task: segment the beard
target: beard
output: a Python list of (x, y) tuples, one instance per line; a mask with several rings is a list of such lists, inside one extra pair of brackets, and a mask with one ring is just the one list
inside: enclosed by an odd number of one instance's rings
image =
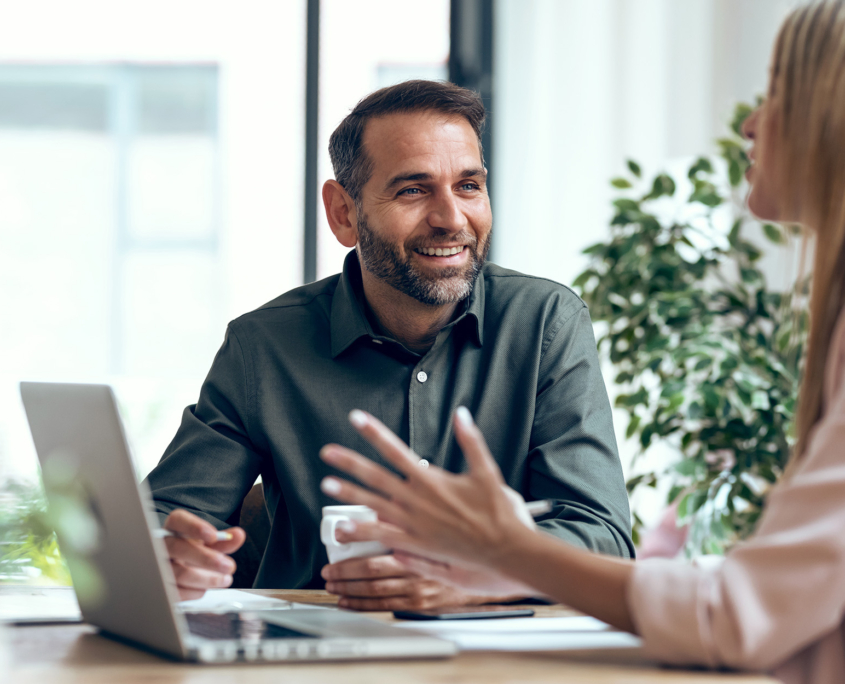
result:
[(358, 252), (362, 266), (375, 277), (399, 291), (427, 305), (437, 306), (461, 302), (471, 294), (474, 284), (487, 257), (490, 244), (490, 231), (480, 245), (477, 238), (463, 231), (457, 234), (442, 232), (442, 242), (461, 242), (469, 251), (469, 260), (465, 266), (456, 266), (438, 270), (438, 276), (428, 275), (415, 267), (411, 262), (411, 255), (417, 247), (434, 247), (439, 236), (435, 233), (432, 239), (418, 239), (401, 247), (390, 243), (374, 231), (368, 223), (366, 215), (360, 212), (358, 223)]

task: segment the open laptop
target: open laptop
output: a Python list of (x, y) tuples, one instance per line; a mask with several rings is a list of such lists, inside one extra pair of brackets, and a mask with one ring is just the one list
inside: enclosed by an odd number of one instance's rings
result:
[(77, 591), (83, 619), (106, 633), (178, 659), (210, 663), (242, 661), (298, 661), (372, 658), (449, 657), (457, 652), (454, 643), (337, 609), (298, 608), (296, 603), (288, 610), (197, 613), (182, 613), (174, 609), (178, 596), (163, 540), (155, 535), (159, 526), (148, 491), (137, 483), (114, 396), (109, 386), (23, 382), (19, 387), (42, 470), (54, 473), (58, 463), (59, 477), (44, 477), (47, 500), (54, 515), (67, 504), (69, 483), (94, 531), (93, 539), (81, 544), (60, 529), (58, 533), (60, 547), (65, 547), (72, 579), (78, 587), (91, 580), (91, 569), (100, 577), (98, 595)]

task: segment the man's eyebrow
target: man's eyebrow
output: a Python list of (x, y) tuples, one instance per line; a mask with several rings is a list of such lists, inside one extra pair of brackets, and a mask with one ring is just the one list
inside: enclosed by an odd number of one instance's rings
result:
[[(417, 173), (402, 174), (392, 177), (385, 187), (389, 190), (398, 185), (405, 182), (427, 181), (432, 179), (432, 175), (425, 172), (419, 172)], [(487, 170), (482, 167), (464, 170), (460, 175), (461, 178), (479, 178), (483, 181), (487, 176)]]
[(486, 168), (480, 167), (479, 168), (469, 169), (465, 170), (461, 175), (462, 178), (479, 178), (482, 180), (486, 180), (488, 173)]
[(390, 189), (404, 182), (424, 181), (431, 180), (431, 174), (423, 172), (417, 172), (419, 173), (401, 174), (393, 177), (386, 185), (386, 189)]

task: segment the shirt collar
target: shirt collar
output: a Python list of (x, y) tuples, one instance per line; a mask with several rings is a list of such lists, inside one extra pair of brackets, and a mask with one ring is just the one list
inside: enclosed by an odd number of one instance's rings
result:
[(360, 293), (363, 298), (360, 268), (356, 253), (353, 249), (347, 255), (344, 261), (342, 272), (332, 300), (331, 317), (331, 348), (332, 358), (336, 357), (358, 339), (363, 336), (374, 336), (373, 331), (366, 318), (361, 302), (356, 294)]
[(465, 319), (467, 328), (472, 331), (473, 340), (479, 347), (483, 345), (483, 327), (485, 303), (485, 268), (483, 267), (476, 280), (472, 291), (468, 299), (467, 307), (464, 313), (458, 320)]
[[(360, 268), (356, 252), (352, 250), (346, 256), (340, 278), (332, 300), (331, 314), (331, 350), (332, 358), (336, 357), (361, 337), (376, 337), (366, 317), (362, 303), (363, 295)], [(482, 270), (467, 301), (463, 303), (464, 310), (450, 326), (465, 326), (472, 331), (473, 340), (478, 346), (482, 346), (482, 336), (484, 305), (484, 274)]]

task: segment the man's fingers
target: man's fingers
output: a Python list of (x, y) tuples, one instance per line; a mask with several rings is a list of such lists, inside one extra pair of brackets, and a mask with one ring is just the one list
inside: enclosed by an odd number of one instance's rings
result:
[(371, 598), (360, 598), (341, 596), (338, 602), (338, 606), (342, 608), (360, 611), (384, 611), (407, 610), (419, 610), (429, 607), (434, 607), (435, 603), (433, 601), (430, 606), (418, 605), (420, 601), (405, 597)]
[(405, 577), (411, 574), (391, 555), (383, 555), (364, 558), (354, 558), (324, 566), (321, 572), (322, 577), (329, 581), (371, 579)]
[(408, 578), (386, 578), (388, 579), (335, 581), (327, 582), (325, 588), (327, 592), (338, 595), (360, 598), (404, 596), (411, 594), (412, 588)]
[(190, 600), (194, 600), (202, 598), (205, 594), (205, 590), (189, 589), (190, 588), (177, 587), (179, 595), (180, 601)]
[(228, 556), (197, 542), (176, 537), (167, 537), (165, 540), (170, 558), (186, 566), (191, 566), (225, 574), (232, 574), (236, 567), (235, 562)]
[(208, 547), (224, 554), (231, 554), (238, 550), (244, 544), (246, 537), (246, 533), (241, 527), (233, 527), (223, 530), (231, 535), (231, 539), (224, 541), (215, 542), (211, 544), (207, 544)]
[(464, 454), (470, 467), (471, 472), (481, 477), (485, 480), (494, 482), (501, 486), (504, 481), (499, 468), (491, 454), (482, 433), (475, 424), (469, 411), (466, 407), (460, 406), (455, 412), (453, 420), (456, 439)]
[(224, 588), (230, 586), (232, 582), (232, 575), (214, 572), (191, 566), (187, 566), (177, 562), (171, 561), (171, 565), (179, 588), (199, 590), (204, 590), (212, 588)]
[(399, 564), (404, 567), (409, 571), (421, 576), (433, 579), (450, 581), (453, 575), (452, 566), (441, 562), (432, 560), (404, 552), (396, 552), (394, 556)]
[(207, 544), (215, 544), (217, 531), (215, 527), (208, 522), (185, 510), (181, 509), (176, 509), (169, 515), (164, 524), (164, 528), (188, 538), (200, 540)]
[(364, 611), (427, 610), (450, 605), (457, 605), (465, 602), (461, 594), (452, 588), (426, 580), (420, 580), (410, 593), (403, 596), (377, 597), (358, 597), (342, 595), (338, 602), (339, 607)]

